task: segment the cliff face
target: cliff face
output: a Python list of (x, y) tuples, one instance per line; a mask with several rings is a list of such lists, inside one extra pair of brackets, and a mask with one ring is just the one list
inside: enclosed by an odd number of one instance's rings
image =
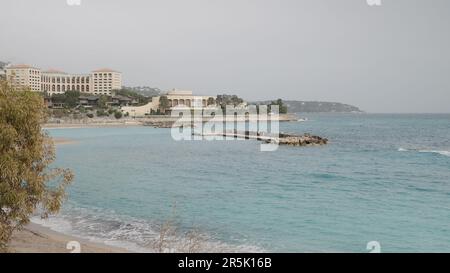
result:
[(358, 112), (363, 112), (359, 108), (351, 105), (341, 103), (331, 102), (326, 102), (304, 101), (284, 101), (288, 108), (288, 112), (292, 113), (299, 112), (335, 112), (339, 113)]

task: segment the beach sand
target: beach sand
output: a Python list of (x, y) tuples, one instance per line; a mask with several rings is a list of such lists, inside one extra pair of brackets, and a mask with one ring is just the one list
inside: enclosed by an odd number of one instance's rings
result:
[(89, 241), (59, 233), (34, 223), (27, 224), (23, 230), (15, 232), (9, 247), (9, 251), (13, 253), (71, 253), (71, 250), (66, 248), (68, 242), (75, 241), (79, 242), (81, 249), (80, 248), (81, 253), (124, 253), (129, 252), (127, 250)]

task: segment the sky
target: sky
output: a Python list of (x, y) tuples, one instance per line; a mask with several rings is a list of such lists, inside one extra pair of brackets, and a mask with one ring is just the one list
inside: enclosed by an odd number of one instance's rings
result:
[(68, 5), (79, 0), (0, 0), (1, 11), (0, 36), (0, 61), (29, 64), (45, 69), (57, 69), (72, 73), (87, 73), (95, 69), (106, 67), (121, 71), (125, 86), (149, 86), (167, 90), (174, 88), (189, 90), (201, 95), (234, 94), (252, 101), (279, 98), (293, 100), (331, 101), (352, 104), (368, 112), (401, 113), (423, 113), (450, 112), (450, 0), (381, 0), (381, 6), (369, 6), (366, 0), (104, 0), (81, 0), (81, 5)]

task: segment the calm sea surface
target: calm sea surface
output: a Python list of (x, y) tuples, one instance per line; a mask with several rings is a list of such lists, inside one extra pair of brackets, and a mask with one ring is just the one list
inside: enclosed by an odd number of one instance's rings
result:
[[(281, 123), (281, 131), (301, 133), (308, 132), (329, 138), (331, 142), (328, 146), (303, 148), (281, 147), (275, 152), (261, 152), (258, 141), (173, 141), (169, 130), (146, 127), (113, 128), (53, 129), (48, 132), (53, 136), (73, 139), (77, 143), (57, 146), (57, 165), (73, 169), (77, 178), (69, 190), (69, 198), (61, 214), (46, 221), (34, 220), (59, 231), (139, 251), (150, 251), (161, 224), (171, 219), (176, 229), (177, 243), (184, 241), (186, 232), (193, 229), (201, 234), (203, 250), (216, 251), (335, 252), (367, 252), (366, 246), (369, 241), (379, 241), (382, 252), (427, 252), (450, 251), (450, 115), (324, 114), (303, 114), (309, 121)], [(168, 246), (168, 251), (179, 251), (183, 248), (175, 243)]]

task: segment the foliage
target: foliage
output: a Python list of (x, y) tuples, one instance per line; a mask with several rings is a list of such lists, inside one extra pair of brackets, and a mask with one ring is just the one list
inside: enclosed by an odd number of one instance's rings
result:
[(68, 117), (70, 111), (66, 109), (53, 109), (52, 112), (52, 116), (56, 118)]
[(67, 108), (73, 108), (77, 106), (78, 106), (79, 98), (81, 94), (79, 91), (68, 91), (63, 94), (53, 94), (51, 98), (53, 103), (64, 103)]
[(272, 101), (271, 105), (278, 105), (279, 107), (279, 114), (286, 114), (287, 112), (287, 106), (283, 103), (282, 99), (277, 99), (276, 101)]
[(15, 91), (5, 81), (0, 81), (0, 251), (5, 251), (14, 231), (23, 227), (23, 225), (29, 222), (30, 217), (39, 206), (42, 210), (42, 216), (47, 218), (49, 214), (58, 213), (65, 196), (65, 188), (74, 179), (71, 170), (50, 167), (55, 158), (54, 145), (51, 139), (41, 128), (40, 124), (44, 122), (46, 117), (46, 111), (44, 103), (41, 97), (35, 93), (28, 91)]
[(167, 97), (168, 96), (160, 96), (159, 103), (159, 108), (160, 112), (165, 113), (168, 108), (170, 107), (169, 105), (169, 101)]
[(97, 116), (100, 117), (104, 116), (108, 116), (108, 113), (103, 109), (98, 109), (96, 113)]
[(214, 105), (215, 103), (215, 99), (211, 97), (209, 99), (208, 97), (207, 103), (208, 107), (210, 105)]
[(143, 96), (147, 98), (155, 97), (160, 95), (161, 91), (159, 88), (154, 88), (146, 86), (129, 87), (123, 86), (121, 90), (123, 90), (130, 91)]
[(107, 102), (109, 101), (109, 97), (105, 95), (101, 95), (98, 100), (98, 102), (97, 106), (100, 108), (106, 109), (107, 107)]
[(134, 99), (136, 99), (140, 105), (144, 105), (150, 102), (151, 101), (151, 97), (147, 96), (145, 96), (133, 90), (125, 88), (123, 88), (119, 90), (115, 90), (115, 94), (127, 97)]
[(78, 91), (68, 91), (64, 93), (65, 97), (65, 103), (67, 107), (72, 108), (76, 107), (78, 104), (79, 98), (81, 93)]
[(117, 110), (114, 114), (114, 116), (117, 120), (118, 119), (122, 118), (122, 112), (118, 111)]
[(217, 95), (216, 101), (217, 105), (221, 106), (222, 110), (223, 108), (224, 110), (227, 105), (231, 105), (236, 106), (244, 102), (244, 100), (235, 95), (228, 95), (222, 94), (224, 95)]

